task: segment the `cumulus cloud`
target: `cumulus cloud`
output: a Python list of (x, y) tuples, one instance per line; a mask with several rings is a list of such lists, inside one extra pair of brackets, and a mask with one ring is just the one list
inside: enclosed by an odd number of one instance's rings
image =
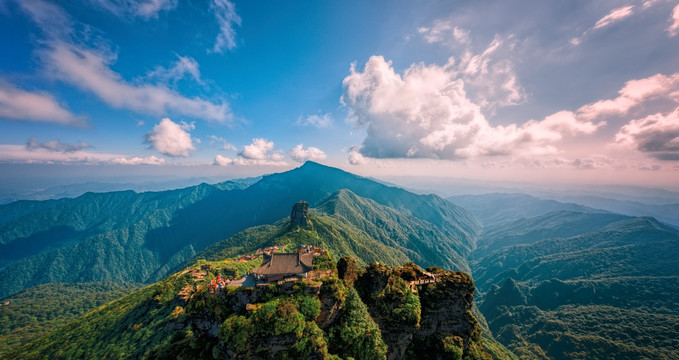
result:
[(379, 158), (415, 158), (458, 159), (481, 156), (523, 154), (528, 155), (551, 153), (556, 151), (554, 144), (566, 136), (581, 134), (591, 134), (604, 124), (581, 120), (572, 112), (563, 111), (549, 116), (541, 121), (531, 120), (521, 125), (491, 126), (481, 112), (481, 108), (467, 97), (464, 80), (457, 78), (457, 71), (451, 69), (449, 63), (444, 66), (414, 64), (401, 75), (394, 72), (390, 62), (379, 56), (372, 56), (361, 73), (352, 65), (350, 73), (343, 81), (343, 94), (340, 102), (350, 110), (348, 120), (357, 128), (367, 128), (367, 135), (361, 146), (350, 150), (350, 162), (359, 163), (364, 157)]
[(246, 159), (255, 160), (263, 160), (267, 158), (268, 154), (274, 147), (274, 142), (261, 138), (255, 138), (251, 144), (244, 147), (243, 151), (241, 151), (238, 155)]
[(40, 143), (36, 137), (31, 137), (26, 144), (26, 148), (29, 150), (33, 150), (42, 149), (50, 151), (59, 152), (70, 153), (83, 150), (88, 148), (92, 148), (93, 146), (89, 144), (84, 142), (80, 142), (72, 144), (64, 143), (57, 140), (53, 140)]
[(675, 161), (679, 160), (679, 107), (672, 112), (666, 115), (660, 114), (653, 114), (641, 119), (633, 120), (621, 128), (615, 137), (615, 141), (619, 144), (628, 146), (659, 160)]
[(282, 154), (278, 151), (274, 151), (274, 142), (261, 138), (254, 138), (251, 144), (244, 146), (243, 150), (234, 158), (226, 157), (218, 154), (212, 164), (219, 166), (236, 165), (259, 165), (280, 166), (287, 165)]
[(56, 123), (62, 125), (69, 125), (82, 126), (85, 122), (83, 118), (72, 113), (63, 106), (50, 94), (43, 92), (29, 92), (18, 88), (0, 78), (0, 118), (46, 122)]
[(465, 89), (469, 97), (484, 110), (491, 113), (497, 108), (522, 103), (525, 98), (525, 93), (516, 75), (511, 59), (515, 41), (512, 36), (504, 37), (496, 36), (492, 42), (478, 54), (473, 49), (469, 31), (453, 25), (452, 21), (437, 20), (429, 27), (421, 27), (416, 30), (428, 44), (440, 44), (455, 48), (461, 45), (463, 49), (462, 54), (458, 59), (450, 58), (447, 67), (449, 72), (453, 73), (465, 82)]
[(348, 161), (351, 165), (357, 165), (364, 164), (366, 161), (365, 157), (360, 153), (360, 147), (358, 146), (353, 146), (349, 148), (349, 152)]
[(670, 37), (673, 37), (679, 34), (679, 5), (678, 5), (676, 6), (675, 6), (672, 12), (671, 18), (672, 24), (666, 29), (669, 34)]
[(330, 113), (328, 113), (321, 115), (310, 115), (303, 117), (299, 117), (295, 123), (295, 125), (300, 126), (307, 126), (319, 128), (326, 128), (331, 126), (333, 121), (332, 117)]
[(174, 9), (178, 4), (177, 0), (89, 0), (94, 5), (104, 9), (118, 16), (137, 16), (145, 19), (156, 18), (161, 11), (168, 11)]
[(308, 160), (315, 161), (320, 161), (326, 159), (326, 154), (321, 150), (315, 147), (309, 147), (305, 150), (303, 144), (299, 144), (289, 151), (290, 157), (295, 161), (300, 162), (304, 162)]
[(234, 3), (228, 0), (212, 0), (210, 7), (216, 17), (220, 30), (214, 46), (212, 50), (213, 52), (222, 53), (226, 50), (232, 50), (237, 46), (236, 41), (236, 35), (234, 25), (241, 25), (241, 18), (236, 13)]
[(614, 23), (622, 20), (632, 15), (634, 6), (627, 6), (619, 8), (613, 10), (608, 14), (596, 22), (593, 29), (599, 29), (610, 25)]
[(192, 128), (192, 125), (187, 123), (178, 124), (172, 121), (168, 118), (163, 118), (150, 132), (145, 135), (145, 141), (153, 148), (162, 154), (172, 157), (186, 157), (190, 156), (190, 151), (195, 149), (190, 135), (186, 130)]
[(625, 115), (633, 108), (643, 104), (649, 100), (660, 99), (666, 99), (674, 101), (679, 101), (679, 72), (668, 76), (657, 74), (647, 78), (628, 81), (619, 91), (619, 96), (613, 99), (602, 100), (591, 104), (586, 105), (578, 109), (578, 115), (586, 119), (593, 119), (607, 115)]

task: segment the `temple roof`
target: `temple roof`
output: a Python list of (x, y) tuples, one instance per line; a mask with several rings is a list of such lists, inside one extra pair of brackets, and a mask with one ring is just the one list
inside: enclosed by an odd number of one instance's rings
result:
[(312, 262), (315, 254), (309, 253), (304, 254), (290, 253), (279, 253), (270, 255), (261, 266), (252, 270), (253, 273), (259, 275), (277, 275), (296, 274), (308, 272), (313, 269)]

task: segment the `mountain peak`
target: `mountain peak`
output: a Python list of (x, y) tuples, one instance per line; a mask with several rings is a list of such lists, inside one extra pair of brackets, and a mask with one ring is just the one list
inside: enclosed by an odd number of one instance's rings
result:
[(307, 226), (309, 222), (309, 218), (308, 203), (305, 201), (300, 201), (294, 204), (290, 215), (291, 225), (297, 225), (303, 227)]

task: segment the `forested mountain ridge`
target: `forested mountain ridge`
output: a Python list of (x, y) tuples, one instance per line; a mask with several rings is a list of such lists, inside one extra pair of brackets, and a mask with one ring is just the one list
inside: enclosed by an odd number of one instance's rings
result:
[[(400, 261), (397, 250), (395, 259), (385, 250), (391, 247), (373, 239), (370, 246), (383, 246), (383, 250), (372, 253), (355, 252), (370, 235), (364, 230), (352, 226), (341, 217), (358, 210), (353, 206), (357, 203), (369, 206), (356, 216), (388, 222), (401, 213), (342, 189), (326, 199), (314, 213), (309, 213), (303, 227), (286, 218), (270, 225), (247, 229), (201, 253), (189, 267), (81, 317), (69, 325), (13, 351), (8, 358), (27, 359), (48, 357), (67, 358), (231, 358), (248, 359), (271, 358), (330, 359), (350, 358), (363, 359), (414, 359), (425, 353), (435, 358), (498, 359), (516, 359), (513, 355), (490, 338), (482, 337), (480, 326), (470, 311), (474, 295), (474, 286), (468, 274), (431, 267), (428, 274), (412, 262), (394, 268), (384, 264)], [(231, 276), (261, 264), (261, 257), (241, 263), (238, 256), (274, 243), (289, 249), (298, 249), (300, 244), (314, 243), (335, 252), (352, 251), (361, 256), (376, 256), (372, 259), (343, 257), (337, 265), (330, 255), (322, 255), (314, 259), (314, 269), (331, 272), (320, 279), (273, 283), (267, 286), (228, 288), (223, 291), (209, 291), (207, 284), (218, 275)], [(396, 233), (402, 224), (415, 227), (429, 224), (408, 216), (393, 223), (392, 233)], [(414, 286), (413, 281), (423, 277), (430, 280)], [(364, 269), (358, 264), (378, 260)]]
[(496, 338), (518, 355), (530, 358), (548, 359), (561, 358), (670, 359), (679, 357), (679, 305), (679, 271), (675, 263), (679, 257), (679, 231), (652, 218), (632, 218), (620, 215), (559, 212), (497, 226), (481, 235), (480, 244), (486, 247), (477, 251), (477, 258), (472, 265), (475, 282), (482, 296), (479, 306)]
[(480, 226), (477, 220), (464, 209), (434, 195), (418, 195), (313, 162), (308, 162), (299, 168), (287, 172), (265, 176), (258, 182), (245, 188), (241, 184), (201, 185), (184, 189), (151, 193), (122, 192), (99, 194), (88, 193), (78, 198), (39, 202), (23, 201), (0, 206), (0, 238), (3, 242), (6, 267), (0, 270), (0, 298), (44, 282), (77, 282), (90, 281), (149, 282), (158, 280), (208, 246), (249, 227), (272, 223), (288, 215), (290, 204), (304, 198), (313, 205), (341, 189), (347, 189), (360, 196), (431, 224), (456, 243), (456, 250), (462, 259), (470, 253)]

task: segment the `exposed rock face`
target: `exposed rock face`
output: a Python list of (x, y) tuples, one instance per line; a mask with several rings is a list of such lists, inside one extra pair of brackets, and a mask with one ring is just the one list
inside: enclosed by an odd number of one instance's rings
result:
[[(393, 269), (386, 265), (373, 263), (366, 268), (366, 272), (357, 279), (355, 285), (369, 309), (371, 315), (382, 331), (382, 337), (388, 348), (387, 360), (422, 358), (422, 354), (427, 354), (427, 358), (436, 359), (462, 358), (477, 359), (491, 359), (482, 347), (480, 328), (471, 311), (474, 290), (474, 286), (470, 277), (463, 273), (448, 271), (440, 271), (435, 282), (415, 286), (413, 290), (407, 286), (408, 282), (414, 280), (409, 277), (424, 273), (413, 264)], [(411, 274), (411, 268), (418, 270)]]
[(297, 225), (303, 227), (307, 226), (309, 222), (309, 218), (308, 203), (305, 201), (300, 201), (293, 205), (290, 217), (292, 226)]

